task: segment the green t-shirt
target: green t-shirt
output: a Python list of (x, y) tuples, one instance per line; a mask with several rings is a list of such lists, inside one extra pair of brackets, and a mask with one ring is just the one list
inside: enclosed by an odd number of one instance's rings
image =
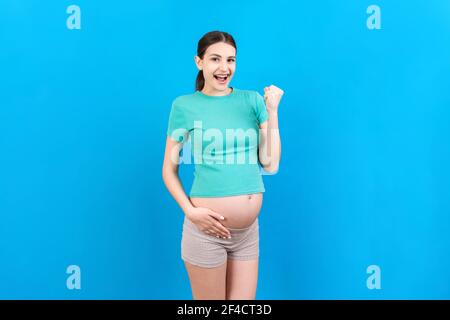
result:
[(190, 141), (195, 166), (193, 183), (190, 192), (190, 197), (217, 197), (256, 193), (265, 191), (258, 159), (259, 133), (259, 125), (268, 119), (268, 115), (263, 98), (258, 92), (233, 88), (232, 92), (225, 96), (210, 96), (198, 91), (192, 94), (179, 96), (173, 101), (169, 117), (167, 134), (173, 139), (179, 142), (185, 142)]

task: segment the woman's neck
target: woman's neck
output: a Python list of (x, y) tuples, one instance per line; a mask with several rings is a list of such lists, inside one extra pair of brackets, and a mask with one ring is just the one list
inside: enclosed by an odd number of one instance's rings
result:
[(233, 90), (232, 88), (228, 87), (224, 91), (220, 91), (213, 89), (208, 88), (205, 86), (201, 91), (203, 94), (213, 96), (222, 96), (229, 95)]

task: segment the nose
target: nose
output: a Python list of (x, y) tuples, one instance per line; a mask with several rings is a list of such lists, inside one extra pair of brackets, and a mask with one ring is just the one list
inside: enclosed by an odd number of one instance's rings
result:
[(227, 72), (228, 70), (227, 64), (226, 61), (223, 61), (220, 65), (220, 71), (222, 71)]

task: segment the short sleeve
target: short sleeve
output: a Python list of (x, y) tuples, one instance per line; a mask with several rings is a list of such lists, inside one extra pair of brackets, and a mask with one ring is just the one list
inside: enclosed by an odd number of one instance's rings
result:
[(268, 119), (268, 113), (266, 108), (264, 99), (261, 95), (261, 94), (255, 91), (256, 98), (255, 107), (255, 111), (258, 122), (258, 124), (262, 124), (264, 122)]
[(177, 142), (181, 142), (185, 141), (186, 135), (188, 130), (187, 127), (184, 113), (181, 106), (175, 100), (172, 104), (168, 122), (167, 135), (169, 136)]

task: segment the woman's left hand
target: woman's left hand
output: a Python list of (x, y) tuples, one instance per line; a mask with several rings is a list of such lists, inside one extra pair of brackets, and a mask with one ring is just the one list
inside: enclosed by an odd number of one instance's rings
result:
[(284, 92), (283, 90), (273, 85), (268, 86), (270, 87), (265, 87), (264, 90), (264, 98), (268, 112), (277, 112), (279, 103)]

